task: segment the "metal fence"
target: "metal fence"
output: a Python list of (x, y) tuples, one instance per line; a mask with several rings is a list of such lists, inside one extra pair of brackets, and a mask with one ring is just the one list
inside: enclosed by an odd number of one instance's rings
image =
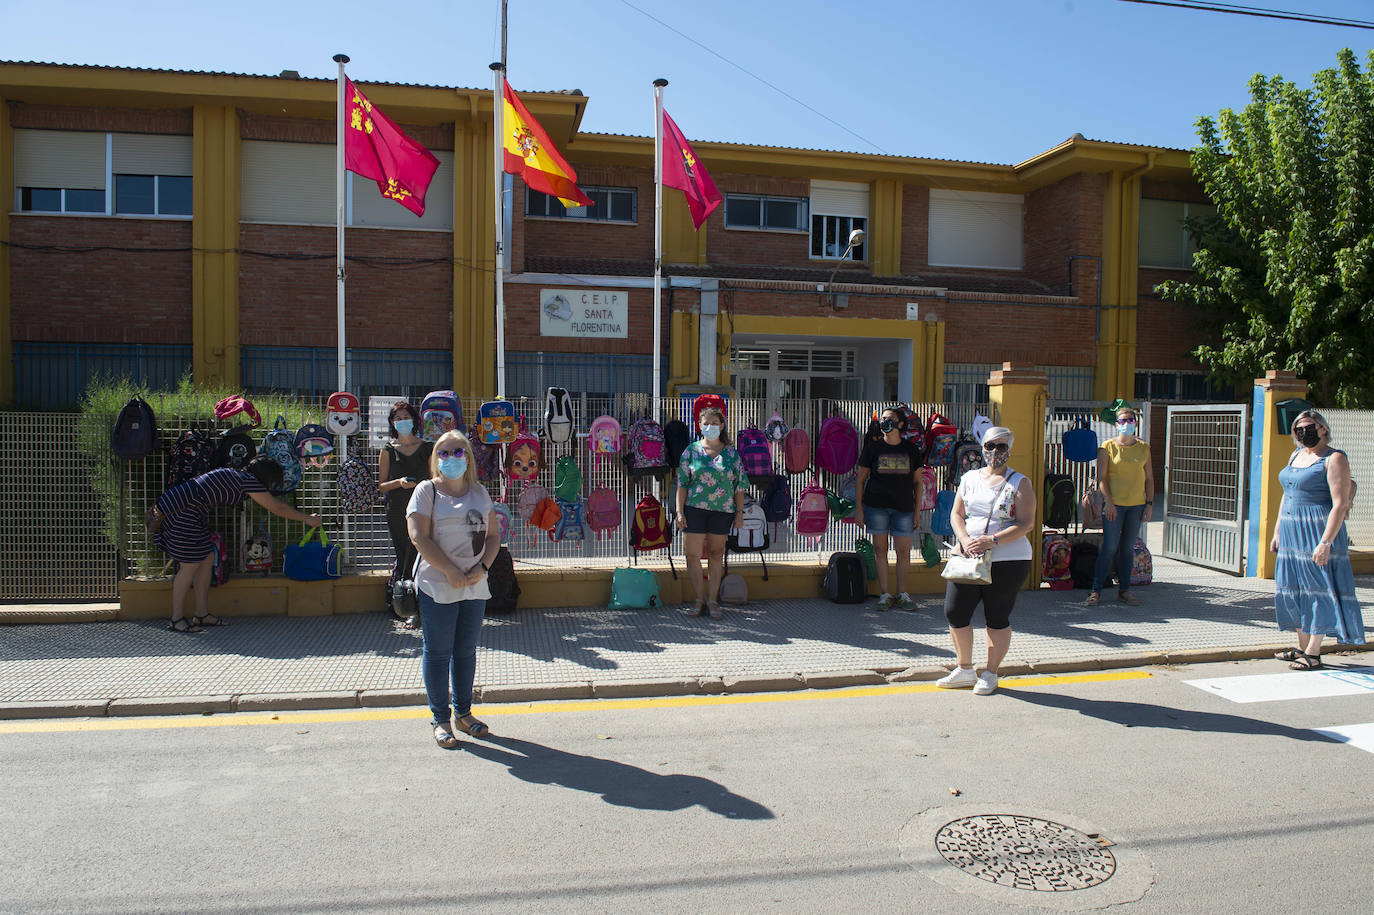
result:
[(16, 404), (47, 409), (67, 409), (75, 407), (91, 383), (98, 379), (130, 378), (149, 388), (175, 388), (182, 377), (191, 371), (192, 349), (191, 345), (54, 343), (16, 342), (13, 346)]
[(1364, 548), (1374, 547), (1374, 410), (1322, 409), (1322, 413), (1331, 425), (1332, 445), (1346, 452), (1353, 480), (1361, 484), (1346, 522), (1348, 535), (1352, 545)]
[[(453, 372), (452, 354), (447, 350), (369, 349), (347, 348), (345, 352), (346, 389), (366, 401), (368, 396), (387, 394), (405, 397), (415, 403), (429, 391), (449, 388)], [(241, 363), (243, 386), (248, 393), (288, 392), (307, 398), (323, 399), (338, 389), (337, 350), (332, 348), (248, 346), (242, 348)]]
[[(1053, 401), (1047, 410), (1045, 440), (1046, 473), (1065, 474), (1073, 479), (1076, 494), (1080, 498), (1092, 487), (1096, 485), (1096, 463), (1070, 462), (1063, 455), (1062, 440), (1064, 433), (1079, 426), (1080, 422), (1086, 420), (1100, 443), (1116, 435), (1115, 424), (1102, 421), (1098, 414), (1103, 405), (1098, 401)], [(1150, 444), (1150, 402), (1139, 404), (1137, 412), (1139, 427), (1138, 438)], [(1162, 490), (1162, 481), (1156, 481), (1158, 488)]]

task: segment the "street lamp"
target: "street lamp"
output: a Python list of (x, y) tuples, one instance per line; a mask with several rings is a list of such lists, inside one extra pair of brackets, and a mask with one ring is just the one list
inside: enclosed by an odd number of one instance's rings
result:
[(840, 265), (849, 255), (853, 248), (863, 243), (865, 236), (865, 230), (855, 228), (850, 233), (847, 246), (833, 270), (827, 283), (827, 288), (832, 290), (832, 307), (836, 309), (848, 306), (842, 306), (838, 304), (838, 298), (833, 295), (833, 281)]

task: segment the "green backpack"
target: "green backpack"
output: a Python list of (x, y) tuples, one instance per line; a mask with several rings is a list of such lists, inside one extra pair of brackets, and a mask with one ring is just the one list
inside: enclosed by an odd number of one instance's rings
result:
[(555, 464), (555, 477), (554, 494), (556, 498), (572, 503), (581, 501), (581, 492), (583, 485), (583, 477), (575, 458), (570, 455), (565, 455), (558, 458)]
[(869, 581), (876, 581), (878, 577), (877, 570), (875, 549), (872, 542), (865, 537), (856, 538), (855, 551), (863, 561), (866, 572), (866, 576)]
[(613, 569), (612, 594), (608, 605), (608, 609), (643, 608), (655, 608), (662, 605), (657, 578), (651, 570), (626, 567)]

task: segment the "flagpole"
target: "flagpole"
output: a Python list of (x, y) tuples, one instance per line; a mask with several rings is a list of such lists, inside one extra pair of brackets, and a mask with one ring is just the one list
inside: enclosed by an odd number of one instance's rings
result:
[(661, 401), (661, 323), (662, 281), (661, 272), (662, 244), (662, 216), (663, 90), (668, 84), (668, 80), (661, 78), (654, 80), (655, 122), (655, 241), (653, 295), (653, 343), (651, 353), (652, 375), (652, 408), (655, 421), (663, 421), (660, 415)]
[(494, 120), (493, 125), (494, 155), (495, 277), (496, 329), (496, 399), (504, 399), (506, 378), (505, 363), (504, 306), (504, 246), (503, 221), (504, 175), (503, 160), (504, 146), (503, 125), (505, 72), (503, 51), (503, 60), (489, 65), (494, 73)]
[[(337, 346), (337, 391), (346, 391), (345, 274), (345, 210), (346, 186), (345, 151), (345, 65), (351, 59), (345, 54), (335, 54), (333, 60), (338, 64), (336, 118), (336, 232)], [(347, 436), (338, 436), (340, 464), (347, 460)]]

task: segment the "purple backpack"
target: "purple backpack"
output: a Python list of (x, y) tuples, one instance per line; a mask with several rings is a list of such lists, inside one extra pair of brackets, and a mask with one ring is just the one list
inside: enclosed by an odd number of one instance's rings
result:
[(740, 431), (737, 437), (737, 450), (740, 456), (746, 476), (756, 485), (763, 486), (770, 483), (774, 474), (772, 458), (767, 437), (764, 432), (753, 425)]
[(815, 463), (820, 470), (842, 475), (853, 471), (858, 458), (860, 438), (857, 429), (848, 418), (837, 414), (829, 417), (822, 422), (816, 447)]

